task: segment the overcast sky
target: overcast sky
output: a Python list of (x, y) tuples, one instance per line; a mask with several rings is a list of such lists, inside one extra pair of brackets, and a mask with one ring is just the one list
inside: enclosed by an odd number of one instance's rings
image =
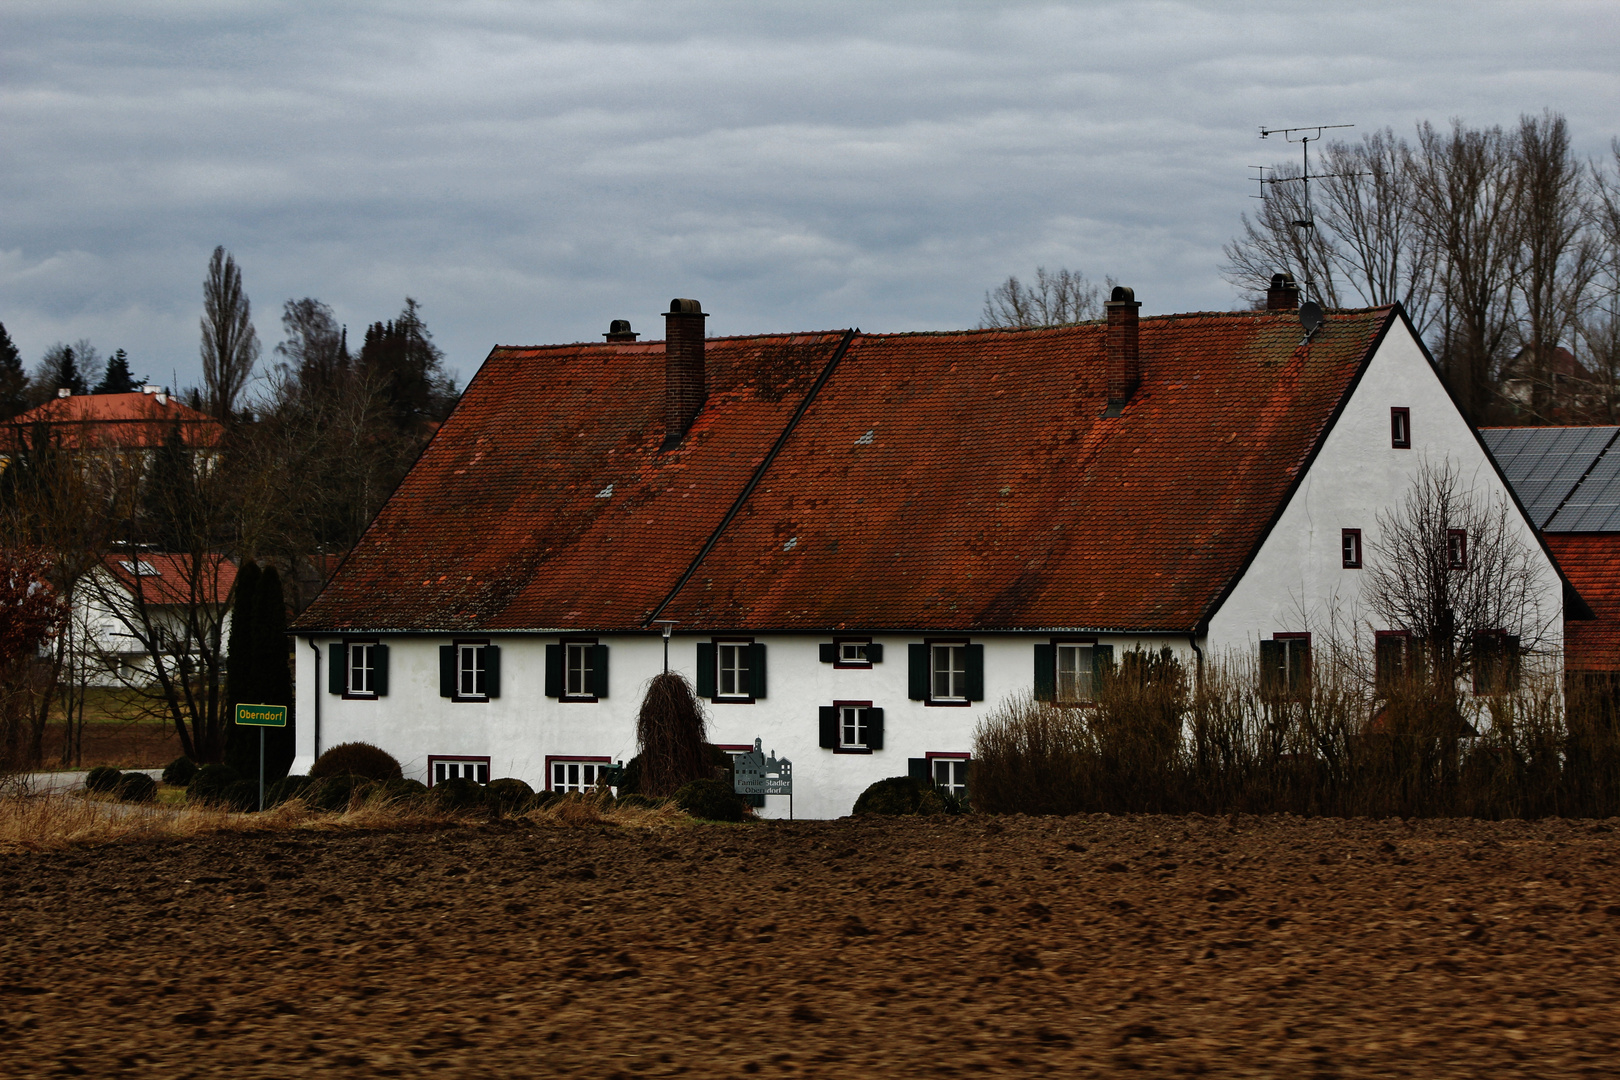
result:
[(834, 3), (271, 2), (3, 0), (0, 15), (0, 317), (31, 366), (53, 342), (88, 338), (104, 352), (127, 348), (137, 375), (186, 386), (200, 381), (197, 347), (202, 281), (211, 249), (222, 243), (239, 261), (269, 364), (284, 300), (311, 295), (331, 304), (354, 336), (413, 296), (463, 382), (492, 346), (596, 339), (619, 316), (656, 338), (671, 296), (700, 298), (714, 335), (859, 326), (871, 332), (974, 326), (987, 290), (1010, 274), (1064, 266), (1132, 284), (1147, 313), (1235, 307), (1239, 296), (1220, 275), (1221, 251), (1257, 190), (1247, 166), (1291, 157), (1292, 149), (1256, 138), (1258, 125), (1346, 123), (1407, 133), (1422, 119), (1504, 125), (1548, 107), (1567, 115), (1580, 152), (1597, 156), (1620, 129), (1620, 5), (1608, 0), (1520, 3)]

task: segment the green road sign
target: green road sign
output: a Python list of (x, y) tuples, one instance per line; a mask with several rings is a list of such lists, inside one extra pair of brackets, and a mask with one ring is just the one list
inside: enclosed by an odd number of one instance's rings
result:
[(286, 727), (288, 707), (283, 705), (237, 704), (235, 714), (235, 723), (240, 726), (277, 727)]

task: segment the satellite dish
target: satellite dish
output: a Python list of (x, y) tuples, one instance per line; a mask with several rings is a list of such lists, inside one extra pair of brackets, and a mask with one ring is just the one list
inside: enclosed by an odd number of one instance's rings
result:
[(1306, 301), (1300, 305), (1298, 312), (1299, 319), (1306, 333), (1307, 341), (1319, 329), (1325, 324), (1325, 317), (1320, 305), (1313, 301)]

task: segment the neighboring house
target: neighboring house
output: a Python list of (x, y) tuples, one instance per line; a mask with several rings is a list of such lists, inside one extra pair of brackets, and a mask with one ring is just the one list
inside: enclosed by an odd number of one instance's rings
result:
[[(1514, 413), (1529, 412), (1539, 407), (1551, 413), (1563, 415), (1578, 414), (1594, 405), (1598, 397), (1598, 379), (1566, 348), (1558, 346), (1551, 351), (1544, 373), (1537, 372), (1529, 349), (1520, 350), (1502, 368), (1501, 395), (1513, 408)], [(1542, 400), (1537, 402), (1539, 385)]]
[(1571, 674), (1597, 676), (1612, 682), (1620, 673), (1620, 426), (1486, 428), (1480, 433), (1574, 588), (1591, 608), (1592, 619), (1570, 619), (1566, 624), (1566, 668)]
[(60, 396), (0, 424), (0, 469), (11, 455), (37, 449), (40, 438), (48, 439), (54, 447), (94, 458), (139, 455), (147, 457), (177, 433), (183, 445), (200, 454), (199, 465), (213, 459), (224, 433), (219, 421), (176, 400), (160, 387), (149, 385), (134, 393), (81, 395), (60, 391)]
[(1398, 307), (1336, 312), (1307, 337), (1291, 289), (1268, 311), (1141, 317), (1130, 289), (1116, 289), (1104, 322), (1029, 330), (869, 335), (855, 331), (709, 338), (696, 301), (672, 302), (664, 342), (639, 342), (617, 325), (605, 343), (494, 349), (431, 444), (317, 600), (296, 621), (300, 772), (322, 748), (353, 739), (380, 744), (420, 779), (513, 775), (558, 791), (590, 786), (602, 764), (632, 756), (642, 688), (668, 662), (708, 698), (712, 741), (790, 758), (799, 815), (840, 816), (873, 780), (912, 771), (960, 786), (976, 725), (1010, 694), (1083, 702), (1098, 665), (1130, 648), (1171, 649), (1193, 669), (1221, 656), (1263, 657), (1289, 679), (1309, 669), (1312, 644), (1343, 619), (1363, 622), (1361, 545), (1377, 543), (1377, 514), (1400, 504), (1422, 462), (1450, 459), (1480, 496), (1512, 503), (1515, 526), (1544, 575), (1537, 586), (1557, 652), (1564, 594), (1555, 568)]
[(183, 554), (144, 552), (112, 555), (77, 584), (72, 597), (73, 641), (90, 686), (146, 685), (154, 679), (154, 650), (166, 658), (171, 672), (180, 654), (216, 650), (215, 635), (221, 652), (229, 633), (229, 603), (238, 567), (224, 556), (210, 555), (199, 561)]

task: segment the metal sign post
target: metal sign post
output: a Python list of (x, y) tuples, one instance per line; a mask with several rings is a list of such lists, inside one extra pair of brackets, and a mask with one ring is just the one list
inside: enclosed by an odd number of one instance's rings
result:
[(265, 729), (270, 727), (285, 728), (287, 720), (288, 707), (284, 705), (238, 704), (235, 711), (235, 723), (240, 726), (253, 726), (259, 728), (259, 747), (258, 808), (262, 812), (264, 808), (265, 790), (264, 780), (265, 766)]

